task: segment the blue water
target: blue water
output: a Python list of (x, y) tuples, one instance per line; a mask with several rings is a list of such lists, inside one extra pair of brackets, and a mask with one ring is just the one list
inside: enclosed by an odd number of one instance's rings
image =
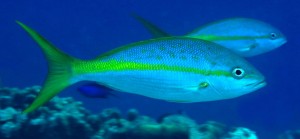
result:
[(91, 99), (85, 98), (78, 93), (74, 87), (68, 88), (59, 95), (64, 96), (72, 96), (83, 102), (86, 107), (94, 112), (98, 112), (107, 107), (115, 107), (125, 111), (130, 108), (136, 108), (143, 114), (157, 117), (162, 114), (175, 112), (181, 110), (199, 123), (209, 120), (217, 121), (232, 126), (244, 126), (256, 131), (260, 138), (273, 138), (286, 130), (300, 128), (300, 97), (299, 93), (300, 75), (300, 47), (299, 33), (300, 17), (299, 2), (295, 0), (229, 0), (225, 1), (211, 0), (154, 0), (148, 1), (126, 0), (107, 0), (95, 1), (69, 0), (65, 1), (53, 0), (36, 1), (32, 0), (17, 0), (13, 1), (0, 1), (0, 79), (3, 85), (10, 87), (23, 87), (42, 84), (47, 72), (46, 62), (40, 50), (28, 35), (16, 24), (15, 20), (21, 21), (35, 29), (63, 51), (79, 58), (89, 59), (109, 50), (128, 43), (151, 38), (151, 36), (141, 25), (129, 15), (134, 12), (150, 20), (173, 35), (182, 35), (205, 23), (229, 17), (246, 17), (258, 19), (271, 24), (280, 30), (287, 36), (288, 42), (280, 48), (265, 54), (247, 59), (265, 75), (268, 85), (254, 93), (235, 99), (211, 102), (188, 104), (176, 104), (129, 94), (118, 93), (119, 98), (104, 99)]

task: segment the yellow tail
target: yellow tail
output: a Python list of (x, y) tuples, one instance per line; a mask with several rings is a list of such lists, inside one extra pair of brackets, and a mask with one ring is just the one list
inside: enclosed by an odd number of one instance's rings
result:
[(71, 85), (70, 79), (71, 79), (73, 75), (72, 70), (74, 64), (75, 66), (75, 61), (80, 61), (64, 53), (55, 47), (49, 42), (39, 34), (35, 31), (22, 23), (18, 21), (17, 20), (17, 24), (18, 24), (35, 40), (42, 50), (45, 56), (48, 61), (48, 75), (46, 80), (39, 94), (32, 104), (23, 111), (23, 113), (27, 113), (31, 112), (35, 110), (47, 102), (57, 94), (65, 88)]

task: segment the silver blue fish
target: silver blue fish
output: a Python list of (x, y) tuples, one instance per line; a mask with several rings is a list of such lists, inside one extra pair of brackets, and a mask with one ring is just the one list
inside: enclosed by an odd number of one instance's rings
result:
[(48, 60), (49, 72), (47, 79), (39, 95), (29, 107), (24, 110), (24, 114), (30, 112), (36, 109), (48, 101), (57, 94), (67, 87), (81, 81), (91, 81), (115, 90), (173, 102), (183, 102), (187, 103), (220, 100), (234, 98), (254, 91), (266, 85), (263, 75), (244, 59), (231, 51), (217, 44), (204, 40), (185, 37), (173, 37), (148, 40), (134, 43), (120, 47), (105, 53), (92, 60), (81, 60), (70, 56), (64, 53), (55, 47), (48, 41), (35, 31), (20, 22), (17, 22), (39, 45)]
[[(204, 25), (183, 36), (194, 38), (201, 39), (214, 42), (229, 49), (242, 56), (247, 57), (253, 56), (265, 53), (277, 48), (281, 46), (287, 42), (286, 38), (279, 30), (268, 24), (264, 22), (258, 20), (247, 18), (230, 18), (221, 20)], [(171, 36), (156, 26), (145, 19), (137, 15), (133, 16), (144, 25), (155, 38)]]

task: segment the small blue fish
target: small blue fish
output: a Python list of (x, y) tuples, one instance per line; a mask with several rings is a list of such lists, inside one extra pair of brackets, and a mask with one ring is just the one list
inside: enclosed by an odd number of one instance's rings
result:
[(116, 96), (115, 94), (111, 93), (113, 90), (106, 87), (98, 84), (96, 83), (90, 83), (83, 85), (76, 89), (82, 94), (82, 95), (87, 97), (90, 98), (108, 98), (110, 96)]

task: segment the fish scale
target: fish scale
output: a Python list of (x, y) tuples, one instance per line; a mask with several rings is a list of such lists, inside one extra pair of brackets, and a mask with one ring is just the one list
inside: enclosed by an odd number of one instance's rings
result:
[[(150, 40), (147, 45), (143, 43), (145, 42), (136, 43), (135, 46), (123, 46), (128, 49), (122, 49), (122, 51), (117, 50), (109, 55), (103, 54), (106, 55), (98, 59), (101, 61), (115, 60), (145, 63), (152, 64), (164, 64), (172, 66), (173, 65), (179, 65), (187, 67), (210, 67), (211, 64), (203, 62), (200, 66), (198, 61), (212, 61), (209, 60), (222, 55), (226, 56), (228, 50), (222, 50), (225, 48), (220, 47), (216, 48), (202, 47), (200, 46), (207, 45), (211, 45), (211, 43), (206, 41), (198, 41), (195, 39), (186, 38), (182, 37), (177, 37), (180, 38), (176, 40), (176, 36), (175, 38), (170, 38)], [(160, 46), (164, 46), (164, 50), (159, 49)], [(154, 41), (156, 43), (150, 43)], [(226, 52), (222, 54), (221, 52)], [(184, 43), (184, 45), (181, 44)]]

